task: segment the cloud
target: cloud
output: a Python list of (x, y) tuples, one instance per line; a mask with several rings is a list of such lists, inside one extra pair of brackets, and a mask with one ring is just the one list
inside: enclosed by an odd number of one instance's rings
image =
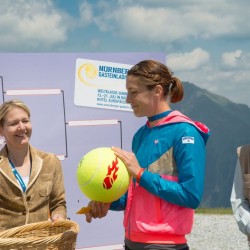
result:
[(178, 67), (178, 63), (181, 65), (182, 61), (188, 60), (188, 59), (197, 49), (189, 53), (183, 53), (182, 56), (180, 54), (176, 55), (170, 55), (171, 61), (167, 60), (167, 65), (171, 65), (171, 69), (174, 71), (175, 75), (184, 81), (188, 81), (195, 84), (199, 87), (203, 88), (209, 91), (226, 97), (232, 101), (239, 103), (246, 103), (250, 108), (250, 101), (249, 97), (250, 87), (249, 83), (250, 75), (250, 53), (241, 50), (237, 50), (230, 52), (223, 53), (221, 56), (222, 60), (212, 61), (208, 61), (200, 64), (200, 67), (197, 67), (191, 70), (187, 67)]
[(68, 17), (66, 13), (61, 12), (55, 8), (53, 1), (49, 0), (40, 1), (24, 0), (15, 1), (1, 0), (0, 27), (1, 37), (0, 42), (0, 46), (10, 49), (14, 47), (27, 48), (33, 48), (48, 47), (63, 42), (67, 39), (67, 31), (68, 27), (67, 22)]
[(81, 25), (85, 25), (84, 26), (89, 24), (93, 22), (93, 10), (92, 5), (87, 2), (88, 1), (83, 1), (80, 5), (80, 19)]
[(194, 70), (198, 69), (202, 66), (208, 63), (210, 59), (210, 56), (208, 52), (199, 48), (197, 48), (193, 50), (194, 51), (183, 53), (173, 54), (167, 55), (167, 64), (172, 70), (183, 71)]
[(237, 51), (230, 52), (226, 52), (222, 54), (222, 62), (224, 65), (233, 67), (237, 66), (237, 62), (240, 58), (242, 54), (242, 51), (240, 50), (235, 50)]
[(142, 0), (135, 1), (129, 0), (91, 1), (89, 0), (79, 1), (78, 12), (69, 14), (56, 7), (56, 2), (52, 0), (2, 0), (0, 14), (0, 31), (1, 33), (0, 48), (8, 48), (19, 47), (20, 49), (29, 48), (32, 50), (43, 48), (57, 48), (56, 45), (65, 43), (69, 40), (72, 41), (72, 34), (77, 34), (78, 38), (90, 33), (96, 37), (102, 35), (118, 38), (125, 39), (132, 42), (141, 42), (156, 46), (160, 44), (165, 46), (171, 48), (174, 43), (184, 43), (193, 39), (198, 40), (209, 40), (217, 38), (242, 38), (250, 37), (250, 23), (245, 21), (248, 20), (248, 1), (245, 0), (231, 1), (229, 5), (228, 0), (214, 1), (200, 1), (194, 0), (186, 1)]
[[(178, 13), (175, 9), (152, 8), (146, 8), (142, 6), (134, 6), (128, 7), (119, 8), (112, 12), (107, 13), (105, 12), (100, 16), (96, 20), (99, 27), (101, 31), (110, 32), (114, 32), (118, 36), (136, 40), (144, 40), (144, 42), (150, 41), (157, 43), (168, 42), (172, 42), (191, 35), (195, 36), (196, 30), (190, 27), (182, 28), (181, 20), (178, 20)], [(171, 22), (171, 26), (167, 25)]]
[(224, 52), (221, 57), (222, 66), (224, 66), (223, 70), (226, 70), (237, 71), (237, 73), (244, 71), (250, 71), (250, 53), (248, 52), (246, 52), (240, 49), (237, 49), (237, 50), (229, 52)]
[[(250, 53), (238, 49), (234, 51), (230, 52), (223, 53), (221, 57), (222, 59), (222, 66), (226, 66), (220, 70), (220, 74), (218, 74), (218, 77), (224, 77), (229, 81), (231, 81), (240, 86), (242, 84), (248, 83), (249, 86), (250, 72)], [(229, 74), (228, 78), (227, 74)]]
[(106, 6), (102, 5), (102, 12), (95, 18), (97, 26), (102, 32), (112, 32), (119, 36), (136, 40), (140, 40), (158, 43), (174, 42), (179, 41), (183, 41), (191, 39), (202, 39), (206, 40), (225, 37), (250, 37), (250, 24), (244, 20), (248, 20), (248, 9), (247, 2), (243, 0), (228, 3), (227, 1), (198, 1), (192, 0), (187, 3), (178, 1), (176, 4), (170, 4), (165, 1), (158, 1), (156, 5), (154, 1), (137, 1), (136, 5), (128, 1), (119, 1), (115, 8), (112, 1), (106, 1)]

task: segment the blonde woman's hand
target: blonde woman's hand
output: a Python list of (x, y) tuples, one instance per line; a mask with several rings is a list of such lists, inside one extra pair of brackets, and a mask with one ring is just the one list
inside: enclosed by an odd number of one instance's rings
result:
[(53, 214), (51, 218), (52, 223), (53, 222), (65, 220), (65, 218), (61, 215), (63, 214), (57, 213), (55, 214)]

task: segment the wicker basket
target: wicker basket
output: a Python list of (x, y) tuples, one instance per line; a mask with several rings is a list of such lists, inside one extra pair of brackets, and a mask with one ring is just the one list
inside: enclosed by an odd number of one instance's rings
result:
[(0, 250), (22, 250), (26, 249), (41, 250), (74, 250), (76, 247), (76, 243), (77, 235), (79, 231), (79, 225), (75, 222), (68, 220), (62, 220), (54, 223), (47, 221), (35, 223), (28, 224), (10, 229), (7, 230), (0, 233)]

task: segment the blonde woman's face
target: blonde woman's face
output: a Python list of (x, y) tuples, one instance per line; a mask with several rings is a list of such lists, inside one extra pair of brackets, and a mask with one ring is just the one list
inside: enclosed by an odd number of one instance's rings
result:
[(7, 145), (17, 147), (27, 144), (28, 144), (32, 131), (32, 127), (30, 119), (25, 111), (21, 108), (14, 108), (8, 112), (5, 116), (3, 125), (0, 129), (1, 136), (4, 136)]

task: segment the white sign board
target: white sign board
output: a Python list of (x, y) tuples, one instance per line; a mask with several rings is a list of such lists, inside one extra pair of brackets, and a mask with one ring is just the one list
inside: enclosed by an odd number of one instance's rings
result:
[(76, 61), (75, 81), (74, 104), (80, 106), (99, 108), (119, 110), (126, 111), (132, 111), (130, 105), (126, 103), (127, 92), (126, 87), (126, 76), (128, 71), (132, 66), (132, 65), (117, 63), (94, 60), (84, 59), (79, 59), (79, 57)]

